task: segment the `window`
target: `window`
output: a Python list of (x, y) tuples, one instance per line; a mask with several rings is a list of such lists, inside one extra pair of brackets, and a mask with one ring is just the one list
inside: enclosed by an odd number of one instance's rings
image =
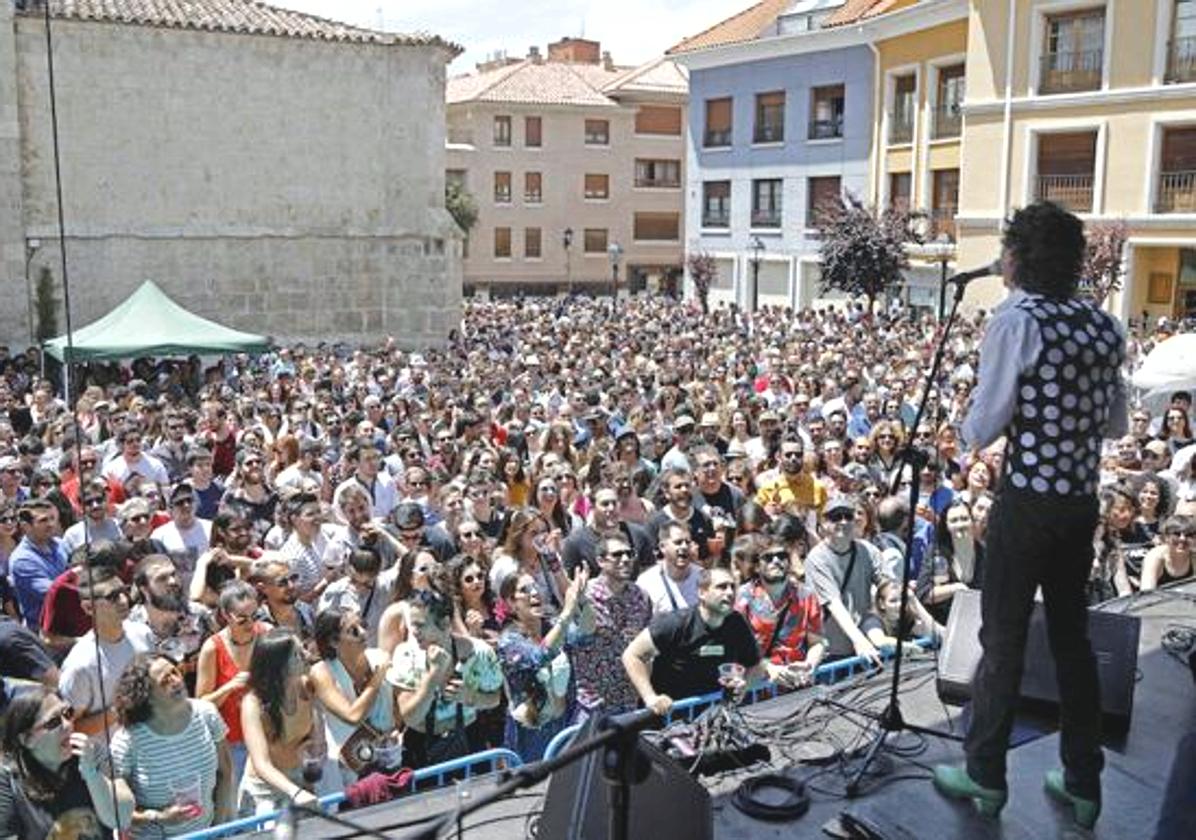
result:
[(605, 254), (607, 249), (608, 239), (608, 233), (606, 228), (585, 228), (583, 236), (583, 248), (585, 253), (590, 254)]
[(524, 201), (528, 204), (540, 204), (542, 201), (542, 177), (540, 172), (525, 172), (524, 197)]
[(673, 212), (638, 212), (633, 214), (633, 238), (637, 241), (662, 241), (675, 242), (680, 240), (680, 214)]
[(827, 223), (829, 217), (838, 211), (841, 204), (841, 180), (839, 176), (809, 177), (807, 190), (806, 227), (814, 230)]
[(508, 147), (511, 145), (512, 122), (510, 116), (495, 116), (493, 130), (493, 146)]
[(891, 173), (889, 177), (889, 205), (892, 209), (907, 212), (912, 208), (912, 180), (910, 171), (909, 172)]
[(709, 148), (730, 146), (732, 138), (732, 98), (726, 98), (706, 100), (706, 122), (703, 146)]
[(708, 181), (703, 183), (703, 206), (702, 225), (706, 227), (729, 227), (730, 217), (731, 181)]
[(635, 187), (655, 187), (676, 188), (680, 186), (680, 160), (635, 159)]
[(525, 258), (537, 259), (541, 257), (541, 228), (537, 227), (527, 227), (524, 232), (524, 254)]
[(933, 128), (933, 138), (959, 137), (961, 133), (962, 123), (962, 108), (965, 92), (965, 65), (960, 64), (941, 68), (938, 75)]
[(538, 116), (526, 116), (525, 120), (524, 143), (525, 147), (532, 148), (540, 148), (542, 145), (542, 119)]
[(454, 186), (460, 189), (466, 189), (467, 170), (463, 169), (448, 169), (445, 176), (446, 186)]
[(1196, 213), (1196, 127), (1186, 126), (1165, 129), (1163, 134), (1157, 196), (1154, 211), (1158, 213)]
[(892, 111), (890, 115), (889, 135), (888, 139), (890, 144), (902, 144), (912, 142), (916, 109), (917, 79), (915, 74), (908, 74), (897, 77), (894, 84), (894, 98)]
[(642, 106), (637, 112), (635, 118), (635, 133), (653, 135), (680, 136), (682, 132), (682, 110), (676, 107), (656, 106)]
[(1040, 60), (1039, 93), (1045, 94), (1093, 90), (1100, 88), (1103, 66), (1104, 8), (1097, 8), (1062, 14), (1046, 16), (1045, 42)]
[(930, 236), (935, 239), (944, 234), (953, 242), (956, 237), (955, 217), (958, 209), (959, 169), (947, 169), (933, 171), (932, 196), (932, 206), (930, 214)]
[(826, 139), (841, 138), (843, 134), (843, 124), (845, 101), (845, 86), (841, 84), (829, 86), (817, 87), (812, 89), (811, 115), (808, 139)]
[(1175, 0), (1171, 24), (1166, 81), (1170, 83), (1191, 82), (1196, 80), (1196, 0)]
[(511, 228), (507, 227), (496, 227), (494, 230), (494, 256), (496, 259), (511, 258)]
[(508, 204), (512, 202), (511, 185), (511, 173), (504, 171), (496, 171), (494, 174), (494, 199), (495, 203), (504, 204)]
[(609, 198), (609, 176), (606, 174), (587, 173), (584, 177), (584, 196), (587, 199), (598, 200), (604, 200)]
[(585, 144), (590, 145), (609, 145), (609, 120), (586, 119), (585, 122)]
[(757, 179), (752, 182), (752, 193), (753, 197), (751, 221), (751, 226), (759, 228), (777, 228), (781, 227), (782, 211), (782, 179)]
[(1052, 201), (1074, 212), (1091, 212), (1093, 208), (1093, 195), (1097, 137), (1097, 130), (1092, 131), (1042, 134), (1038, 136), (1037, 173), (1034, 198)]
[(779, 91), (760, 94), (756, 94), (755, 127), (753, 137), (753, 143), (783, 142), (784, 136), (785, 92)]

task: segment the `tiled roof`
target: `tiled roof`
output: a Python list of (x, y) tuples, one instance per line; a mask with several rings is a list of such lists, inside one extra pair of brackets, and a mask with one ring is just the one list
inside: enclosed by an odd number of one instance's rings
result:
[(688, 72), (674, 61), (662, 56), (623, 73), (605, 85), (602, 91), (610, 95), (617, 95), (621, 93), (654, 93), (687, 95), (688, 91)]
[(602, 88), (609, 82), (619, 77), (626, 69), (606, 70), (603, 65), (593, 65), (543, 61), (539, 63), (526, 59), (500, 68), (448, 79), (446, 97), (449, 104), (471, 101), (559, 105), (614, 106), (614, 102), (602, 93)]
[(777, 18), (793, 4), (793, 0), (762, 0), (754, 5), (693, 36), (687, 38), (666, 50), (666, 54), (680, 53), (705, 48), (753, 40), (776, 22)]
[[(402, 34), (375, 31), (251, 0), (49, 0), (51, 14), (57, 18), (245, 34), (268, 35), (319, 40), (390, 45), (424, 45), (441, 46), (459, 55), (461, 48), (434, 35), (424, 33)], [(42, 14), (41, 10), (31, 5), (30, 14)]]
[(832, 27), (854, 23), (878, 16), (899, 6), (911, 5), (913, 0), (848, 0), (845, 4), (829, 16), (823, 23), (823, 27)]

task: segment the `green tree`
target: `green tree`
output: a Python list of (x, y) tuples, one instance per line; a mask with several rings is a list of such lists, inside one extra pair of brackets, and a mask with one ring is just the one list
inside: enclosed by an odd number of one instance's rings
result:
[(1102, 306), (1110, 295), (1121, 289), (1124, 266), (1122, 256), (1128, 236), (1128, 228), (1124, 221), (1116, 220), (1111, 222), (1099, 222), (1085, 226), (1086, 247), (1080, 285), (1081, 291), (1097, 306)]
[(39, 271), (35, 289), (36, 331), (36, 338), (39, 343), (55, 337), (59, 334), (58, 321), (59, 302), (56, 295), (56, 286), (50, 267), (42, 266)]
[(913, 217), (907, 212), (895, 209), (878, 212), (849, 192), (844, 198), (818, 208), (815, 224), (820, 236), (821, 286), (823, 291), (835, 290), (854, 296), (863, 295), (867, 297), (869, 318), (875, 299), (904, 282), (903, 272), (910, 265), (906, 249), (907, 244), (919, 242), (920, 238), (911, 225)]

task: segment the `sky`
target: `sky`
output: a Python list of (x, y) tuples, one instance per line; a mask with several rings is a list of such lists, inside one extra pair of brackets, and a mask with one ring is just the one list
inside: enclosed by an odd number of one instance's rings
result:
[(451, 75), (467, 72), (496, 51), (505, 50), (509, 56), (525, 57), (529, 46), (538, 45), (543, 53), (548, 43), (566, 36), (582, 36), (602, 42), (603, 49), (609, 49), (617, 65), (633, 65), (647, 61), (688, 35), (692, 35), (753, 4), (752, 0), (539, 0), (267, 0), (273, 4), (361, 26), (401, 32), (427, 31), (464, 46), (467, 51), (448, 68)]

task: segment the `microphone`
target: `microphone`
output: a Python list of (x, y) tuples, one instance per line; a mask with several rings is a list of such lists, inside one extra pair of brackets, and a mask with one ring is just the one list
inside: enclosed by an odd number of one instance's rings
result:
[(991, 263), (975, 269), (958, 273), (948, 278), (946, 282), (965, 286), (974, 280), (983, 277), (1003, 274), (1002, 264), (1000, 260), (996, 260)]

